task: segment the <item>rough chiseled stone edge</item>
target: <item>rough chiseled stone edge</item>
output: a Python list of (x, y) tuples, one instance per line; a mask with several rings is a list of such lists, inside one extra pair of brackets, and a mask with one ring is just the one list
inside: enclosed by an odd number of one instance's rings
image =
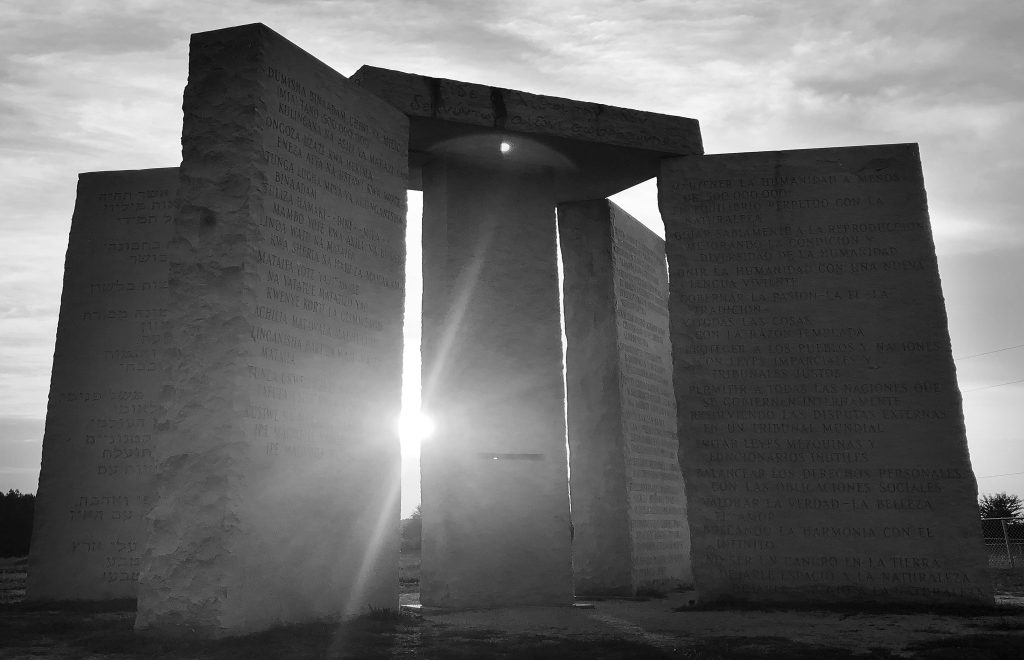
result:
[[(184, 95), (185, 128), (183, 132), (178, 213), (170, 248), (167, 381), (157, 443), (161, 469), (140, 580), (137, 628), (219, 637), (224, 627), (224, 589), (235, 580), (219, 558), (235, 554), (242, 523), (230, 497), (245, 481), (232, 456), (238, 446), (246, 444), (245, 433), (233, 420), (243, 416), (247, 401), (242, 387), (243, 338), (249, 333), (243, 293), (254, 276), (247, 264), (250, 236), (244, 233), (258, 185), (256, 151), (249, 143), (254, 132), (259, 91), (257, 84), (263, 47), (258, 25), (195, 34), (191, 37), (189, 79)], [(241, 168), (239, 155), (247, 152), (248, 162)]]
[[(251, 576), (261, 569), (253, 550), (261, 532), (245, 522), (254, 512), (229, 494), (243, 491), (248, 477), (235, 459), (245, 454), (230, 449), (248, 443), (245, 431), (231, 421), (214, 430), (201, 423), (203, 414), (220, 421), (227, 409), (235, 420), (243, 418), (247, 401), (245, 362), (246, 348), (250, 342), (247, 309), (251, 308), (259, 281), (254, 250), (260, 233), (251, 220), (262, 210), (264, 181), (259, 140), (260, 117), (267, 102), (260, 71), (271, 56), (296, 57), (322, 78), (346, 81), (343, 76), (260, 23), (193, 35), (190, 71), (202, 73), (191, 76), (184, 109), (193, 113), (195, 130), (183, 136), (183, 155), (194, 157), (194, 190), (188, 191), (195, 199), (182, 220), (175, 258), (182, 266), (178, 283), (180, 307), (170, 313), (183, 317), (177, 335), (197, 355), (211, 348), (203, 343), (202, 328), (216, 327), (231, 353), (213, 352), (215, 358), (182, 365), (169, 389), (166, 428), (173, 429), (180, 420), (190, 424), (182, 429), (200, 454), (213, 443), (215, 447), (204, 457), (218, 462), (211, 467), (200, 458), (178, 450), (165, 462), (188, 484), (186, 473), (191, 466), (208, 473), (209, 487), (190, 494), (169, 479), (167, 491), (179, 499), (167, 501), (153, 518), (167, 527), (164, 534), (149, 545), (161, 561), (181, 570), (169, 580), (170, 571), (150, 570), (147, 578), (153, 583), (149, 611), (143, 614), (145, 602), (141, 597), (137, 628), (213, 638), (258, 629), (277, 621), (273, 605), (261, 610), (254, 604), (241, 602), (252, 589)], [(368, 541), (394, 548), (394, 571), (387, 584), (397, 604), (398, 491), (388, 498), (395, 524), (374, 530)], [(202, 534), (175, 505), (184, 502), (195, 512), (209, 512), (205, 519), (220, 517), (213, 533)], [(387, 104), (354, 85), (345, 88), (405, 124), (406, 119)], [(216, 317), (190, 296), (195, 292), (226, 296), (228, 305), (214, 304), (220, 311)], [(175, 533), (196, 532), (182, 556)], [(204, 144), (204, 136), (221, 143), (220, 149)], [(297, 616), (317, 616), (308, 606)], [(334, 616), (333, 610), (317, 610), (321, 616)], [(192, 171), (184, 167), (183, 182)], [(322, 597), (310, 607), (323, 606)], [(398, 474), (396, 443), (394, 470)], [(203, 394), (190, 393), (190, 385)], [(212, 191), (208, 200), (201, 191)], [(183, 359), (180, 351), (171, 359)], [(233, 561), (217, 561), (228, 555)], [(205, 580), (203, 570), (214, 579)]]

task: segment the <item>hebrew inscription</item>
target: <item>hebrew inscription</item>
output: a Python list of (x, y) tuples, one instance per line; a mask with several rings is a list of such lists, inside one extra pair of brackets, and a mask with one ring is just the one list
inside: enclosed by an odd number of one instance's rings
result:
[(703, 598), (990, 602), (991, 596), (978, 529), (975, 482), (970, 464), (916, 145), (881, 146), (726, 155), (666, 161), (659, 182), (659, 200), (666, 226), (671, 288), (672, 333), (682, 458), (690, 507), (695, 580)]
[(178, 169), (170, 168), (127, 172), (101, 172), (81, 174), (65, 267), (65, 276), (52, 375), (30, 563), (28, 598), (91, 600), (134, 597), (144, 537), (144, 516), (152, 503), (152, 481), (156, 468), (152, 446), (162, 377), (163, 325), (166, 315), (168, 245), (177, 199)]

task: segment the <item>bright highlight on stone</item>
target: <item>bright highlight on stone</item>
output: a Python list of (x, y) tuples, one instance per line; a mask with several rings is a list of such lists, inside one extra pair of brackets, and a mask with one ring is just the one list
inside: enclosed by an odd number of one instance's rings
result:
[(424, 441), (428, 439), (434, 434), (436, 426), (433, 420), (421, 411), (403, 411), (399, 418), (398, 426), (401, 442), (403, 449), (417, 447)]

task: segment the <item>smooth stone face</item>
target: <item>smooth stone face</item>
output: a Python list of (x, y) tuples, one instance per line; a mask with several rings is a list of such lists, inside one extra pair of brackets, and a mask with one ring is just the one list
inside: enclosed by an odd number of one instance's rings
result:
[(38, 495), (36, 500), (27, 594), (30, 600), (95, 600), (134, 597), (144, 541), (144, 517), (150, 505), (155, 462), (153, 454), (156, 408), (163, 380), (157, 367), (163, 347), (163, 325), (167, 309), (167, 252), (178, 182), (177, 168), (81, 174), (69, 241), (51, 382)]
[(248, 632), (279, 624), (358, 615), (372, 607), (396, 609), (400, 455), (395, 425), (400, 404), (405, 220), (406, 118), (265, 27), (259, 24), (193, 35), (184, 110), (181, 210), (175, 223), (171, 253), (167, 387), (159, 442), (162, 452), (157, 492), (140, 579), (137, 629), (210, 636)]
[(424, 257), (423, 394), (426, 411), (436, 419), (437, 431), (421, 450), (423, 533), (421, 603), (431, 606), (463, 608), (572, 603), (570, 531), (554, 213), (555, 200), (549, 182), (501, 172), (437, 163), (424, 171)]
[(667, 303), (668, 287), (663, 240), (608, 200), (597, 200), (558, 205), (558, 225), (564, 273), (563, 298), (567, 344), (567, 396), (573, 537), (573, 565), (576, 596), (633, 595), (644, 589), (664, 589), (692, 583), (683, 484), (679, 465)]
[(976, 482), (972, 473), (916, 144), (859, 147), (719, 155), (666, 161), (659, 182), (659, 200), (666, 227), (671, 287), (670, 303), (682, 462), (687, 489), (696, 587), (702, 600), (992, 603), (978, 519)]

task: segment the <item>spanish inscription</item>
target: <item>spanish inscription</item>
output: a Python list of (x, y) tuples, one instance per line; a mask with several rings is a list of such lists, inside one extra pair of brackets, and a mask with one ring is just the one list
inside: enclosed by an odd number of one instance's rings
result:
[(681, 452), (689, 499), (696, 583), (704, 596), (712, 598), (988, 602), (991, 598), (977, 527), (976, 486), (967, 454), (964, 427), (916, 145), (884, 146), (723, 155), (665, 162), (659, 182), (659, 201), (666, 224)]

